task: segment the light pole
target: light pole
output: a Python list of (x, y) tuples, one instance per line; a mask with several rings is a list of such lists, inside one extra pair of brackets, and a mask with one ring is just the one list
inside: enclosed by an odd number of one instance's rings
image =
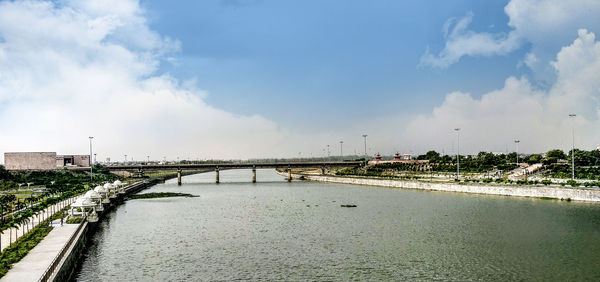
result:
[(574, 117), (577, 115), (575, 114), (569, 114), (570, 119), (571, 117), (572, 125), (572, 161), (572, 180), (576, 179), (575, 178), (574, 169), (574, 149)]
[(340, 145), (340, 155), (342, 159), (343, 162), (343, 141), (339, 141)]
[(329, 162), (330, 159), (330, 145), (326, 145), (327, 149), (327, 156)]
[(363, 134), (362, 136), (364, 139), (364, 153), (365, 159), (366, 161), (367, 153), (367, 136), (368, 136), (367, 134)]
[(94, 153), (94, 164), (98, 163), (97, 162), (97, 153)]
[(519, 146), (520, 140), (514, 140), (514, 141), (516, 145), (516, 162), (519, 167)]
[(151, 156), (147, 155), (147, 163), (149, 163), (149, 157)]
[(90, 167), (90, 180), (93, 180), (93, 171), (92, 154), (92, 139), (95, 138), (91, 136), (89, 137), (90, 145), (90, 161), (89, 159)]
[(459, 161), (460, 155), (460, 128), (456, 128), (454, 129), (457, 133), (457, 178), (456, 178), (458, 181), (460, 174), (460, 159)]
[(125, 154), (124, 157), (124, 163), (127, 163), (127, 154)]

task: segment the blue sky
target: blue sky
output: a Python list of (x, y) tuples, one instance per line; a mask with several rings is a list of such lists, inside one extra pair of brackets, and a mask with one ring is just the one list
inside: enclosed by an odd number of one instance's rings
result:
[(273, 0), (175, 1), (135, 0), (0, 0), (0, 151), (56, 151), (63, 154), (87, 153), (89, 136), (93, 136), (99, 159), (121, 160), (125, 154), (136, 159), (185, 159), (321, 156), (327, 144), (334, 150), (342, 139), (346, 152), (363, 152), (363, 134), (369, 134), (369, 154), (422, 153), (432, 149), (450, 154), (456, 153), (454, 128), (460, 128), (461, 152), (473, 155), (482, 150), (499, 152), (514, 149), (514, 139), (520, 139), (520, 152), (543, 152), (554, 148), (569, 149), (572, 141), (570, 133), (575, 130), (575, 147), (591, 150), (600, 144), (600, 43), (595, 36), (600, 33), (600, 1), (576, 0), (434, 1), (349, 0), (345, 1), (277, 1)]
[(476, 14), (470, 28), (478, 31), (509, 32), (508, 18), (502, 9), (508, 1), (266, 1), (189, 1), (185, 2), (145, 1), (140, 2), (150, 16), (150, 26), (160, 33), (182, 41), (181, 53), (174, 54), (175, 63), (164, 62), (159, 69), (185, 80), (192, 79), (209, 94), (206, 99), (208, 103), (232, 112), (244, 114), (257, 113), (291, 126), (306, 126), (306, 121), (317, 121), (323, 119), (330, 121), (360, 119), (369, 112), (402, 112), (409, 115), (422, 112), (442, 102), (446, 92), (457, 90), (479, 94), (501, 87), (509, 75), (526, 73), (526, 69), (516, 67), (525, 51), (489, 58), (463, 58), (461, 62), (443, 70), (417, 66), (427, 47), (435, 53), (444, 47), (442, 27), (450, 17), (463, 17), (468, 11)]

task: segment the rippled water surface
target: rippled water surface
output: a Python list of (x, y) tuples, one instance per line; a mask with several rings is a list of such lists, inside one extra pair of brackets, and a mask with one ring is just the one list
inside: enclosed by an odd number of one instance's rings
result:
[[(258, 170), (258, 184), (250, 184), (251, 172), (247, 170), (221, 171), (221, 185), (214, 184), (214, 172), (184, 177), (184, 184), (178, 187), (174, 179), (142, 192), (181, 192), (199, 195), (195, 198), (131, 199), (106, 216), (92, 238), (77, 275), (79, 281), (184, 281), (207, 280), (505, 280), (581, 280), (600, 281), (600, 204), (594, 204), (450, 193), (429, 192), (307, 182), (286, 182), (271, 170)], [(357, 204), (357, 208), (341, 208), (340, 204)]]

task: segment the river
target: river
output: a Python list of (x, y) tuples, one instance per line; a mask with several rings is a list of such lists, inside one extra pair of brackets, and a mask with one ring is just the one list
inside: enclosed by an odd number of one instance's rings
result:
[[(600, 204), (454, 193), (432, 192), (298, 181), (288, 183), (272, 170), (258, 170), (258, 183), (252, 184), (250, 170), (221, 170), (221, 184), (214, 184), (214, 172), (183, 177), (182, 187), (172, 180), (141, 192), (178, 192), (194, 194), (200, 197), (129, 200), (110, 213), (100, 222), (76, 275), (77, 281), (184, 281), (227, 280), (477, 280), (600, 280)], [(344, 208), (341, 204), (356, 204), (355, 208)]]

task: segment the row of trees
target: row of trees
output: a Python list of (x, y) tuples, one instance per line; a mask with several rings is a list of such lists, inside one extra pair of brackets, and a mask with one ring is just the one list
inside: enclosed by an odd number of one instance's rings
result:
[[(514, 152), (506, 154), (496, 154), (488, 152), (481, 152), (476, 155), (460, 156), (460, 167), (466, 171), (486, 171), (495, 168), (503, 170), (510, 169), (510, 165), (516, 164), (518, 155)], [(567, 155), (561, 150), (556, 149), (548, 151), (546, 154), (519, 154), (519, 162), (532, 164), (537, 163), (542, 163), (546, 165), (560, 163), (562, 159), (564, 162), (570, 162), (572, 155), (570, 150)], [(574, 149), (575, 166), (600, 166), (600, 150), (584, 151), (586, 150)], [(456, 156), (442, 155), (435, 151), (430, 151), (425, 154), (417, 156), (417, 160), (429, 160), (430, 163), (438, 165), (442, 164), (447, 165), (455, 166), (456, 162)]]

